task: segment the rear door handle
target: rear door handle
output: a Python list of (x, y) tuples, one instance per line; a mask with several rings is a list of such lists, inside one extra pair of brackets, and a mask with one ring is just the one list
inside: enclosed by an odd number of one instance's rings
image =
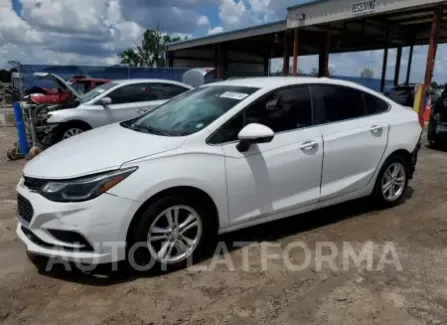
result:
[(370, 131), (374, 134), (376, 134), (380, 133), (383, 129), (383, 127), (376, 125), (374, 125), (370, 127)]
[(317, 148), (318, 148), (318, 143), (314, 141), (305, 141), (300, 145), (300, 149), (304, 152), (307, 152), (312, 151)]

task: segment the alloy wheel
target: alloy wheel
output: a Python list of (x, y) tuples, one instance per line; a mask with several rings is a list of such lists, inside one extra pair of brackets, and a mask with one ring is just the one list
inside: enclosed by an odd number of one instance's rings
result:
[(385, 199), (391, 202), (396, 200), (400, 198), (404, 191), (406, 183), (406, 172), (405, 168), (402, 164), (398, 162), (393, 162), (395, 163), (390, 164), (386, 170), (383, 176), (381, 184), (382, 193)]
[(202, 223), (201, 219), (196, 211), (190, 207), (182, 205), (176, 205), (164, 210), (154, 220), (150, 227), (147, 238), (148, 248), (153, 258), (162, 263), (173, 264), (182, 261), (191, 256), (199, 243), (202, 235)]
[(71, 128), (67, 130), (63, 133), (62, 139), (66, 139), (79, 134), (85, 132), (82, 129), (78, 128)]

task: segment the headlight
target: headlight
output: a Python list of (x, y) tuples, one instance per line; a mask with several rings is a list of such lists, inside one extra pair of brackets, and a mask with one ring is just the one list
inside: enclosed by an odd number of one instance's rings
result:
[(75, 202), (91, 200), (97, 197), (110, 189), (122, 181), (135, 171), (138, 167), (133, 167), (131, 168), (123, 169), (94, 175), (70, 180), (53, 181), (49, 181), (40, 188), (40, 194), (51, 201), (60, 202)]

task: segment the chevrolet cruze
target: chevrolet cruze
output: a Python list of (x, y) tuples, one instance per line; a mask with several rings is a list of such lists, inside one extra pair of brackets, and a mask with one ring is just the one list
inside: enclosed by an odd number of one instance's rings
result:
[(369, 196), (384, 207), (396, 205), (401, 201), (415, 168), (421, 132), (417, 114), (380, 94), (356, 84), (324, 78), (250, 78), (213, 83), (189, 91), (139, 117), (92, 130), (68, 139), (48, 149), (28, 163), (18, 184), (18, 235), (31, 253), (90, 263), (106, 263), (132, 258), (138, 263), (153, 261), (154, 265), (181, 266), (204, 252), (219, 234), (290, 216), (357, 198)]

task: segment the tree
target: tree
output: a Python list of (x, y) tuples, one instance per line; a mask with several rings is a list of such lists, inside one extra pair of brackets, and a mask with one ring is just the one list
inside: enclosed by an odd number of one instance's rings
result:
[(368, 78), (370, 79), (374, 77), (374, 72), (373, 70), (368, 68), (365, 68), (361, 71), (360, 76), (362, 78)]
[(310, 73), (312, 77), (313, 76), (318, 76), (318, 71), (315, 67), (313, 68), (312, 68)]
[(431, 88), (435, 88), (434, 89), (439, 87), (438, 83), (436, 81), (432, 81), (431, 86)]
[(136, 46), (135, 48), (129, 48), (118, 54), (121, 60), (121, 64), (124, 64), (135, 67), (161, 67), (165, 66), (166, 47), (169, 43), (182, 40), (182, 37), (162, 33), (158, 27), (155, 29), (148, 29), (144, 32), (141, 44)]
[(142, 66), (139, 55), (138, 54), (134, 49), (130, 48), (125, 50), (119, 54), (117, 55), (119, 56), (121, 60), (120, 63), (123, 64), (130, 66), (134, 66), (134, 67), (138, 66)]

